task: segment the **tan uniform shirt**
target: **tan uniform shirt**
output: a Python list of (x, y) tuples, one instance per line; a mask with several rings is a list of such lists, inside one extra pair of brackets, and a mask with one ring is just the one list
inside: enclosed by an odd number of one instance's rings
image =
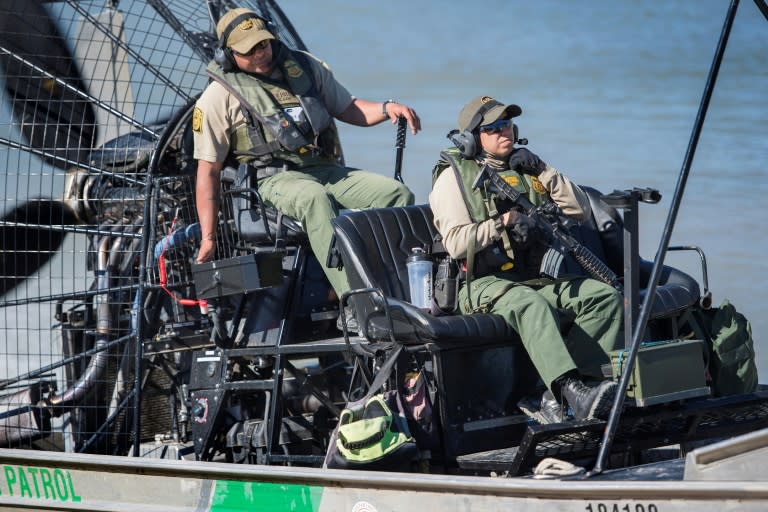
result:
[[(429, 196), (429, 203), (433, 213), (435, 226), (443, 237), (443, 243), (447, 251), (455, 259), (465, 259), (473, 222), (463, 198), (460, 186), (452, 169), (447, 167), (438, 177)], [(562, 210), (567, 215), (581, 221), (591, 216), (591, 209), (587, 195), (584, 191), (550, 165), (539, 175), (539, 180), (548, 192), (551, 198)], [(493, 218), (479, 223), (476, 235), (475, 247), (478, 252), (500, 238), (501, 234)]]
[[(199, 124), (200, 129), (193, 130), (194, 144), (194, 158), (211, 162), (224, 162), (229, 154), (231, 136), (236, 130), (247, 122), (241, 110), (239, 101), (219, 82), (213, 81), (206, 88), (197, 102), (195, 115), (201, 118), (194, 121)], [(343, 85), (336, 80), (326, 63), (303, 51), (308, 56), (315, 83), (322, 101), (331, 116), (336, 117), (346, 110), (354, 99)], [(276, 68), (269, 78), (282, 82), (282, 72)]]

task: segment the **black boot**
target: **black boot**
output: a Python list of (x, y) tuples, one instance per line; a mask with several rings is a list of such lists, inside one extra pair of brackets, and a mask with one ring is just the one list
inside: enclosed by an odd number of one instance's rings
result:
[(543, 425), (545, 424), (560, 423), (566, 420), (566, 412), (550, 391), (546, 390), (542, 395), (536, 395), (527, 397), (519, 401), (517, 405), (526, 415)]
[(590, 387), (584, 384), (579, 378), (569, 377), (562, 380), (560, 384), (560, 392), (570, 406), (576, 419), (606, 419), (610, 412), (615, 396), (617, 389), (617, 384), (610, 380), (606, 380), (594, 387)]

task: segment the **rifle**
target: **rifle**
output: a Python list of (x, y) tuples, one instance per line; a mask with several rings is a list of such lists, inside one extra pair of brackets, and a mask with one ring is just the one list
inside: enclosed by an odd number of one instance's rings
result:
[[(605, 283), (609, 284), (618, 290), (623, 292), (623, 286), (618, 276), (602, 261), (572, 235), (562, 218), (562, 214), (556, 204), (551, 202), (537, 207), (526, 197), (503, 180), (501, 176), (487, 165), (482, 165), (472, 185), (473, 190), (480, 186), (485, 179), (489, 180), (491, 185), (500, 196), (510, 201), (521, 209), (523, 213), (533, 219), (537, 227), (542, 230), (550, 241), (558, 242), (581, 266), (588, 276)], [(549, 250), (542, 264), (542, 268), (557, 268), (562, 260), (562, 254)], [(556, 273), (546, 272), (554, 277)]]

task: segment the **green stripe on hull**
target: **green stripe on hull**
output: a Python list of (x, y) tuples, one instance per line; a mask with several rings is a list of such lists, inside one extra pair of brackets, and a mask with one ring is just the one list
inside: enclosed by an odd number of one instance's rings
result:
[(223, 480), (216, 480), (209, 511), (214, 512), (237, 511), (262, 512), (318, 512), (323, 493), (323, 487), (280, 483), (250, 482)]

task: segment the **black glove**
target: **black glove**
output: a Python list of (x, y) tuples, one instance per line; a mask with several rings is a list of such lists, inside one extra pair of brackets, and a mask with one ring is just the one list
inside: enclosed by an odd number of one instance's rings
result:
[(527, 215), (518, 211), (514, 211), (507, 228), (510, 238), (516, 243), (520, 245), (525, 245), (529, 239), (529, 234), (535, 226), (535, 221)]
[(545, 169), (546, 165), (538, 156), (526, 148), (516, 148), (511, 154), (508, 161), (509, 168), (513, 170), (534, 176), (538, 176)]

